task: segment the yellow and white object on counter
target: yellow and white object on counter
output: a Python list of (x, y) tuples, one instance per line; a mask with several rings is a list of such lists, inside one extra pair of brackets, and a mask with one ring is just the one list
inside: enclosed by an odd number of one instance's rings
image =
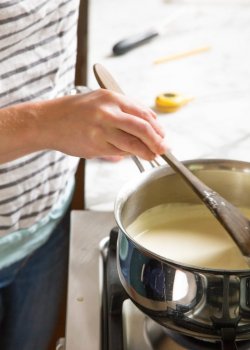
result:
[(160, 112), (167, 113), (175, 112), (176, 111), (180, 108), (187, 104), (194, 99), (194, 97), (172, 92), (166, 92), (168, 93), (163, 93), (158, 95), (155, 100), (155, 105), (156, 109)]

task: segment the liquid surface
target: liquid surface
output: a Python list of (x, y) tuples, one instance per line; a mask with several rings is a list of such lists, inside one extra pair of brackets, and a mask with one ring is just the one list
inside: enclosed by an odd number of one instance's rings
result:
[[(158, 206), (150, 209), (142, 214), (127, 228), (127, 232), (141, 245), (154, 253), (177, 262), (202, 267), (231, 270), (244, 269), (249, 269), (249, 266), (236, 245), (230, 236), (204, 205), (194, 205), (179, 203), (172, 203)], [(250, 216), (250, 208), (239, 208), (248, 219)]]

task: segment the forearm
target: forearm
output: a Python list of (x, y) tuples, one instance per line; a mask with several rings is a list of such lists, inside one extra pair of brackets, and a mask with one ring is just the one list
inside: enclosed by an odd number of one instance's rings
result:
[(5, 108), (0, 110), (0, 164), (13, 160), (20, 157), (40, 150), (47, 149), (61, 150), (60, 144), (64, 141), (60, 140), (64, 124), (68, 114), (70, 114), (70, 105), (67, 101), (67, 98), (59, 98), (57, 99), (38, 102), (32, 102), (24, 103)]
[(39, 104), (31, 103), (22, 104), (2, 109), (0, 109), (0, 164), (13, 160), (17, 158), (36, 151), (40, 149), (39, 136), (39, 119), (37, 111), (39, 108)]

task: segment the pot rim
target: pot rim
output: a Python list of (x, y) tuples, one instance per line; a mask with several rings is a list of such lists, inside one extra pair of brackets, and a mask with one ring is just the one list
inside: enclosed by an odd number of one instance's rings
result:
[[(139, 250), (144, 254), (155, 259), (159, 260), (164, 263), (170, 264), (181, 269), (187, 270), (191, 272), (195, 271), (216, 274), (249, 276), (250, 266), (248, 270), (236, 269), (230, 270), (215, 268), (200, 267), (195, 265), (183, 263), (170, 259), (153, 252), (139, 244), (126, 230), (122, 223), (121, 216), (123, 205), (131, 194), (141, 185), (145, 183), (153, 177), (156, 179), (155, 174), (157, 171), (160, 178), (161, 176), (175, 174), (175, 172), (167, 163), (166, 165), (162, 165), (156, 168), (151, 169), (139, 174), (140, 176), (124, 184), (121, 188), (116, 198), (114, 206), (114, 213), (116, 222), (118, 227), (133, 244)], [(220, 165), (221, 166), (215, 170), (224, 170), (239, 171), (250, 174), (250, 162), (230, 159), (219, 159), (209, 158), (207, 159), (203, 158), (201, 159), (192, 159), (183, 161), (183, 164), (188, 167), (191, 171), (207, 169)]]

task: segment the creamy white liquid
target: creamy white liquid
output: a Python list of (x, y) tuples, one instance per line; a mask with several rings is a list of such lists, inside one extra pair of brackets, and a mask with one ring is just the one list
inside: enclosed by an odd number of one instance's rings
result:
[[(139, 216), (126, 230), (138, 243), (154, 253), (177, 262), (202, 267), (224, 269), (230, 270), (235, 269), (249, 269), (247, 262), (230, 236), (220, 224), (217, 220), (203, 204), (195, 205), (177, 203), (161, 205), (148, 210)], [(241, 210), (246, 217), (250, 218), (250, 208), (241, 208)]]

